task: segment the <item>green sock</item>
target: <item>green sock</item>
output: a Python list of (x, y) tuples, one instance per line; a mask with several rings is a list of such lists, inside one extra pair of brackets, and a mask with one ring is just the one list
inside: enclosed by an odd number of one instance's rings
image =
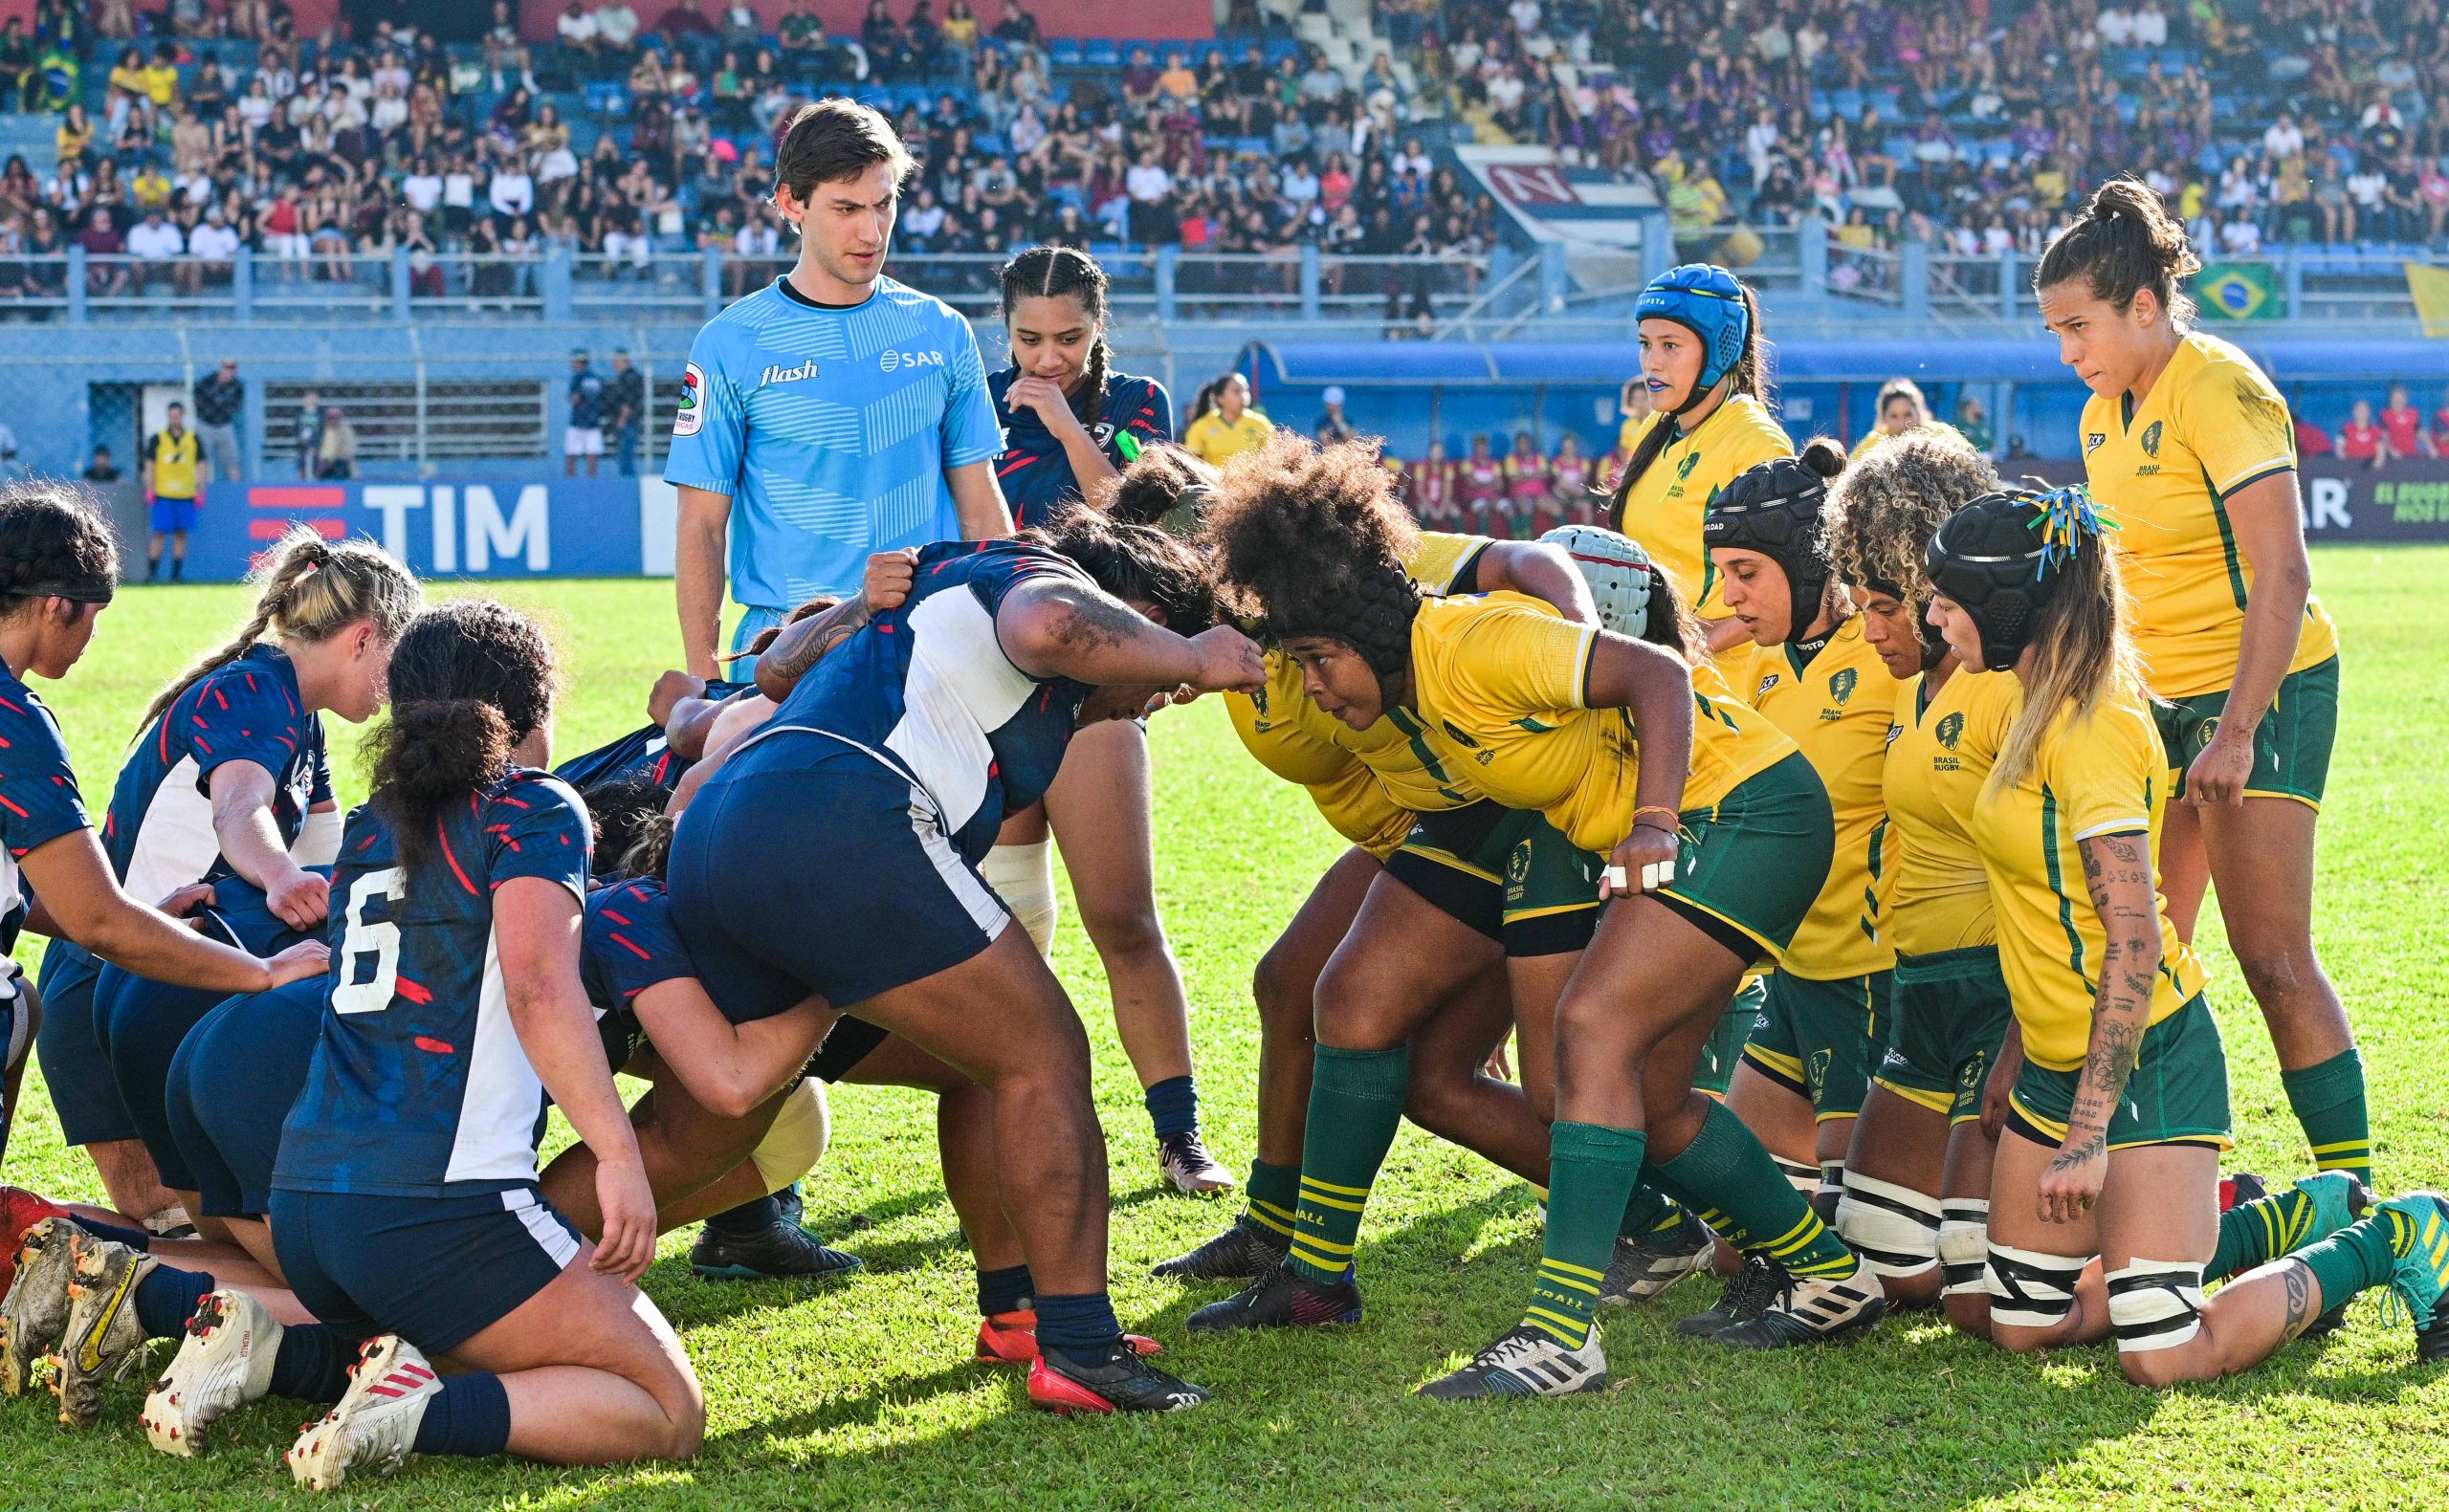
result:
[(1860, 1260), (1817, 1214), (1801, 1193), (1788, 1182), (1761, 1142), (1733, 1113), (1712, 1100), (1699, 1134), (1682, 1153), (1652, 1166), (1664, 1190), (1740, 1251), (1763, 1255), (1796, 1277), (1842, 1279), (1855, 1275)]
[(2337, 1308), (2361, 1290), (2389, 1283), (2400, 1255), (2415, 1242), (2415, 1228), (2404, 1216), (2384, 1208), (2327, 1238), (2295, 1252), (2291, 1258), (2306, 1264), (2322, 1286), (2321, 1312)]
[(2236, 1205), (2220, 1216), (2215, 1252), (2204, 1272), (2205, 1282), (2239, 1274), (2297, 1249), (2306, 1238), (2314, 1215), (2314, 1201), (2309, 1194), (2291, 1187), (2281, 1192)]
[(2369, 1185), (2372, 1181), (2371, 1140), (2364, 1070), (2359, 1050), (2352, 1048), (2316, 1065), (2281, 1072), (2283, 1087), (2290, 1107), (2308, 1140), (2318, 1171), (2344, 1170)]
[(1372, 1053), (1318, 1045), (1316, 1049), (1290, 1261), (1294, 1273), (1322, 1285), (1341, 1280), (1351, 1263), (1368, 1194), (1400, 1125), (1408, 1085), (1408, 1047)]
[(1641, 1184), (1637, 1186), (1624, 1211), (1618, 1231), (1623, 1238), (1635, 1239), (1674, 1228), (1681, 1221), (1682, 1210), (1648, 1180), (1645, 1171)]
[(1594, 1325), (1600, 1291), (1619, 1226), (1641, 1173), (1646, 1136), (1643, 1131), (1560, 1120), (1552, 1127), (1550, 1200), (1543, 1250), (1524, 1325), (1540, 1328), (1574, 1349), (1586, 1343)]
[(1247, 1206), (1241, 1219), (1246, 1225), (1280, 1239), (1289, 1239), (1294, 1231), (1300, 1167), (1273, 1164), (1253, 1158), (1246, 1187)]

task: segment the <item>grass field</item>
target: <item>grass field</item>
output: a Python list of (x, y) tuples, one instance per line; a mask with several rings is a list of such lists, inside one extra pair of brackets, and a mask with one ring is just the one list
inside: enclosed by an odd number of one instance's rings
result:
[[(868, 1274), (836, 1288), (702, 1283), (685, 1266), (687, 1236), (669, 1237), (645, 1286), (682, 1329), (712, 1406), (705, 1451), (689, 1466), (571, 1473), (504, 1462), (421, 1461), (393, 1481), (351, 1483), (348, 1501), (389, 1508), (501, 1507), (2449, 1507), (2449, 1370), (2416, 1371), (2407, 1326), (2366, 1299), (2342, 1333), (2225, 1385), (2153, 1395), (2126, 1385), (2107, 1349), (2009, 1359), (1918, 1315), (1891, 1320), (1861, 1346), (1810, 1354), (1745, 1358), (1670, 1338), (1667, 1325), (1707, 1302), (1705, 1282), (1675, 1292), (1659, 1310), (1605, 1318), (1616, 1394), (1564, 1403), (1440, 1406), (1407, 1395), (1451, 1350), (1474, 1348), (1517, 1317), (1539, 1238), (1530, 1193), (1490, 1167), (1407, 1129), (1379, 1187), (1359, 1254), (1370, 1321), (1339, 1334), (1188, 1340), (1184, 1313), (1213, 1296), (1146, 1280), (1147, 1265), (1205, 1237), (1233, 1210), (1160, 1189), (1136, 1085), (1115, 1043), (1093, 954), (1068, 918), (1057, 965), (1090, 1024), (1114, 1166), (1113, 1273), (1125, 1325), (1164, 1340), (1173, 1368), (1217, 1392), (1211, 1408), (1170, 1420), (1056, 1421), (1026, 1411), (1018, 1377), (970, 1366), (971, 1268), (935, 1174), (932, 1110), (916, 1093), (839, 1088), (833, 1150), (806, 1188), (811, 1226), (868, 1259)], [(2439, 675), (2439, 606), (2449, 550), (2317, 553), (2316, 573), (2350, 646), (2344, 716), (2324, 831), (2318, 931), (2371, 1064), (2378, 1165), (2390, 1187), (2449, 1183), (2449, 986), (2441, 898), (2449, 888), (2449, 687)], [(1159, 898), (1188, 981), (1212, 1144), (1238, 1170), (1249, 1155), (1256, 1024), (1246, 995), (1251, 966), (1336, 846), (1299, 794), (1259, 772), (1211, 704), (1157, 719)], [(277, 1461), (301, 1413), (267, 1404), (211, 1458), (174, 1462), (149, 1451), (134, 1422), (142, 1386), (116, 1390), (102, 1430), (79, 1436), (53, 1424), (48, 1398), (0, 1402), (0, 1508), (255, 1507), (298, 1495)], [(196, 588), (125, 593), (84, 664), (50, 698), (98, 800), (145, 696), (170, 668), (238, 617), (235, 590)], [(556, 619), (572, 679), (559, 747), (573, 754), (636, 725), (648, 681), (676, 648), (666, 585), (591, 581), (507, 591)], [(2307, 1169), (2262, 1033), (2223, 947), (2212, 946), (2213, 995), (2228, 1038), (2240, 1141), (2231, 1165), (2289, 1176)], [(33, 1079), (7, 1177), (58, 1194), (99, 1197), (90, 1171), (64, 1151)], [(363, 795), (364, 775), (343, 759), (343, 795)]]

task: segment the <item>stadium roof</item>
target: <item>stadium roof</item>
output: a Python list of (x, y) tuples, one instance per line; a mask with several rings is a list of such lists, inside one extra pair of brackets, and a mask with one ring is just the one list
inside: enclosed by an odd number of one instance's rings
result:
[[(1615, 385), (1639, 368), (1638, 347), (1628, 340), (1612, 341), (1477, 343), (1453, 341), (1253, 342), (1244, 349), (1241, 364), (1263, 384), (1321, 385), (1329, 383), (1420, 385), (1501, 383)], [(1877, 383), (1895, 376), (1925, 376), (1939, 382), (2071, 383), (2048, 339), (2025, 339), (1838, 340), (1804, 338), (1772, 343), (1775, 372), (1784, 381)], [(2246, 340), (2238, 341), (2278, 380), (2300, 382), (2349, 380), (2449, 381), (2449, 342), (2422, 340)]]

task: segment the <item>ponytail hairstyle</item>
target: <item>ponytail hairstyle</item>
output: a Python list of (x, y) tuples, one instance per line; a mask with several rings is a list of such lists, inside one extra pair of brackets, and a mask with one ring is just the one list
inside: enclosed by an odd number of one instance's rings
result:
[(1279, 643), (1314, 635), (1350, 645), (1378, 674), (1381, 690), (1409, 665), (1411, 630), (1421, 597), (1402, 566), (1417, 546), (1417, 526), (1399, 499), (1374, 442), (1350, 441), (1320, 448), (1280, 429), (1264, 446), (1229, 459), (1205, 519), (1205, 531), (1220, 577), (1243, 611), (1263, 621), (1266, 637)]
[[(1633, 487), (1679, 432), (1675, 415), (1656, 407), (1617, 481), (1602, 524), (1621, 533), (1624, 515)], [(1738, 395), (1750, 395), (1765, 404), (1772, 401), (1767, 379), (1761, 314), (1755, 291), (1748, 284), (1739, 285), (1747, 317), (1744, 339), (1737, 357), (1726, 377), (1727, 402)]]
[(1001, 311), (1007, 327), (1019, 298), (1073, 296), (1097, 330), (1083, 374), (1081, 421), (1092, 427), (1101, 420), (1107, 381), (1112, 365), (1112, 350), (1104, 329), (1109, 276), (1089, 253), (1070, 247), (1038, 246), (1018, 253), (1001, 272)]
[(1092, 510), (1071, 510), (1050, 524), (1023, 532), (1018, 538), (1054, 552), (1078, 565), (1100, 589), (1120, 601), (1152, 604), (1164, 616), (1164, 627), (1185, 638), (1199, 635), (1219, 621), (1216, 582), (1206, 560), (1188, 544), (1151, 525), (1114, 521)]
[(56, 481), (18, 483), (0, 490), (0, 618), (11, 617), (31, 603), (55, 596), (79, 603), (109, 603), (119, 577), (117, 549), (112, 530), (96, 502), (82, 491)]
[(1219, 476), (1215, 469), (1184, 449), (1167, 442), (1148, 445), (1107, 489), (1098, 506), (1109, 518), (1125, 524), (1158, 525), (1182, 508), (1195, 519), (1214, 494)]
[(468, 799), (505, 772), (514, 747), (544, 723), (552, 710), (555, 675), (554, 655), (542, 631), (520, 612), (489, 599), (455, 600), (420, 614), (398, 638), (390, 667), (391, 715), (369, 738), (372, 754), (372, 805), (392, 829), (402, 865), (413, 868), (430, 853), (444, 805)]
[(139, 724), (140, 731), (151, 727), (179, 697), (202, 678), (240, 659), (267, 635), (319, 644), (358, 621), (370, 621), (379, 639), (395, 643), (423, 603), (419, 582), (406, 566), (366, 538), (330, 541), (303, 522), (292, 526), (263, 556), (249, 580), (258, 589), (254, 614), (228, 644), (199, 660), (155, 696)]
[(2118, 176), (2102, 185), (2076, 218), (2051, 240), (2033, 277), (2036, 291), (2081, 278), (2090, 294), (2124, 315), (2139, 292), (2149, 289), (2174, 327), (2182, 332), (2192, 321), (2195, 303), (2178, 290), (2179, 281), (2200, 271), (2201, 263), (2188, 244), (2182, 225), (2168, 210), (2159, 195), (2136, 178)]
[(1231, 375), (1226, 375), (1210, 380), (1202, 385), (1196, 394), (1189, 413), (1182, 423), (1185, 432), (1190, 425), (1215, 409), (1218, 393)]
[(2056, 570), (2061, 580), (2034, 616), (2029, 640), (2035, 655), (2022, 705), (2005, 735), (1989, 779), (1993, 791), (2004, 792), (2031, 776), (2041, 745), (2054, 729), (2081, 727), (2113, 693), (2143, 686), (2140, 665), (2128, 628), (2130, 612), (2114, 556), (2100, 532), (2092, 530), (2074, 538)]

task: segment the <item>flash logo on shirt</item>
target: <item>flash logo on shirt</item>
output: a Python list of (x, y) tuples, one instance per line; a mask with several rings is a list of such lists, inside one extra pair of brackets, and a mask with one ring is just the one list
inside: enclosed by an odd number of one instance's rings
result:
[(760, 388), (775, 383), (796, 382), (815, 378), (818, 374), (818, 364), (811, 359), (797, 366), (785, 367), (775, 365), (767, 365), (761, 373), (759, 383)]

